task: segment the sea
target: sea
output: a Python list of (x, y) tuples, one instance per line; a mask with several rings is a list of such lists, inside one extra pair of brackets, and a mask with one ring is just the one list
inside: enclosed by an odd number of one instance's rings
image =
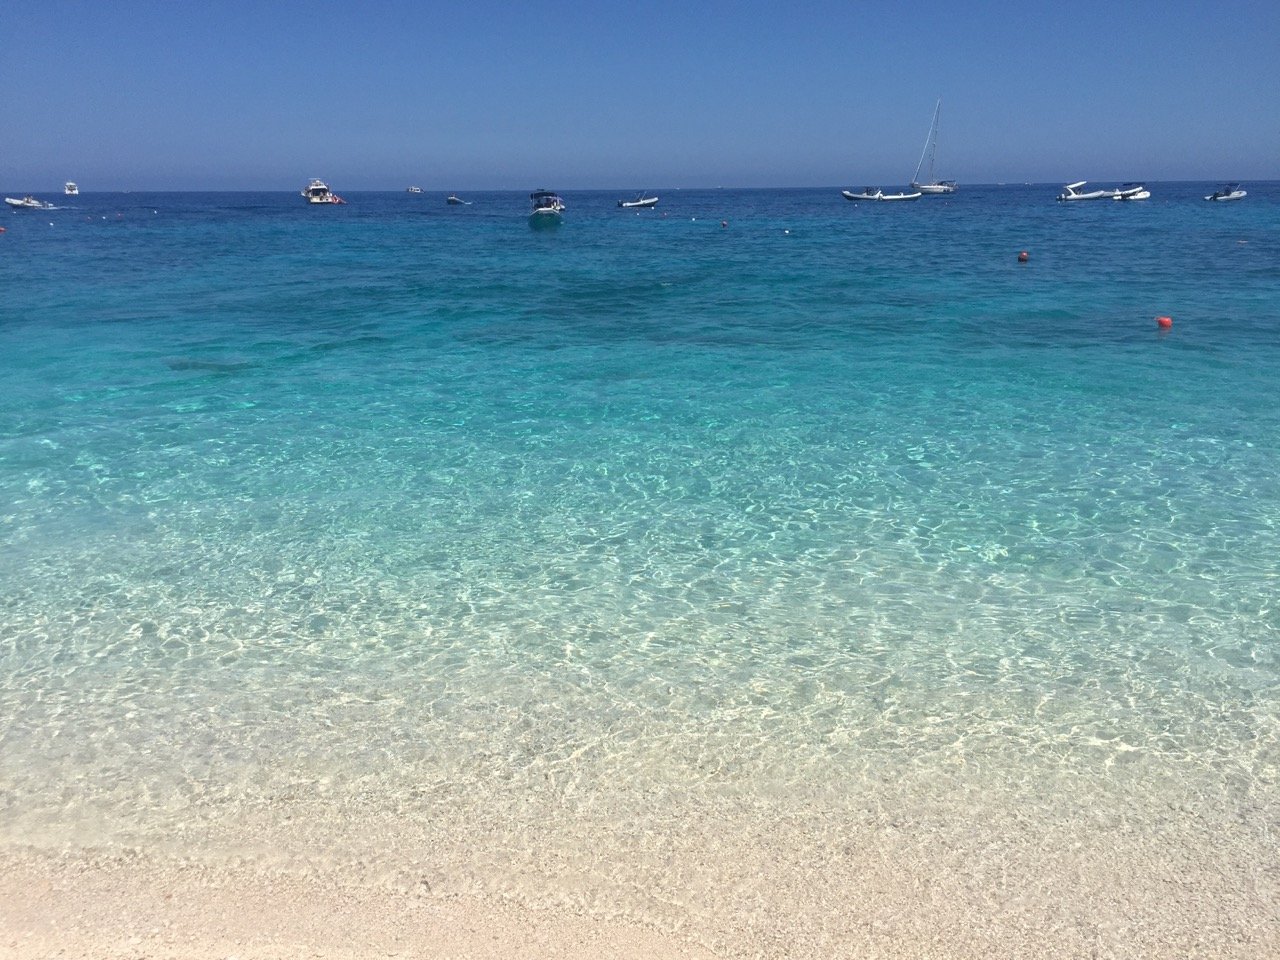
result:
[(927, 914), (927, 884), (985, 890), (1008, 911), (1041, 892), (1043, 918), (1070, 901), (1081, 918), (1122, 887), (1131, 917), (1178, 898), (1216, 899), (1225, 932), (1275, 931), (1280, 794), (1280, 182), (1248, 183), (1243, 201), (1206, 203), (1218, 183), (1151, 183), (1147, 202), (1055, 203), (1059, 184), (975, 185), (912, 203), (852, 203), (833, 189), (667, 189), (652, 210), (619, 209), (633, 191), (561, 191), (568, 209), (556, 228), (531, 229), (526, 192), (474, 192), (450, 207), (443, 192), (344, 192), (345, 205), (310, 206), (296, 193), (81, 193), (46, 211), (0, 210), (0, 819), (0, 850), (151, 857), (349, 878), (435, 896), (472, 894), (705, 933), (704, 941), (732, 953), (736, 929), (802, 922), (839, 943), (840, 890), (877, 876)]

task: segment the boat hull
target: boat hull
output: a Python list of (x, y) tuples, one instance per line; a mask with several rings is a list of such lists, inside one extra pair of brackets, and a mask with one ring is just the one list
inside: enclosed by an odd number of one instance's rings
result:
[(52, 203), (30, 199), (31, 198), (18, 199), (6, 197), (4, 202), (13, 208), (20, 209), (49, 210), (56, 209)]
[(956, 184), (942, 183), (925, 184), (915, 183), (911, 183), (911, 189), (925, 195), (939, 195), (955, 193), (957, 188)]
[(532, 229), (553, 229), (560, 226), (563, 220), (562, 213), (557, 210), (536, 210), (529, 215), (528, 222)]
[(1080, 192), (1080, 188), (1086, 185), (1087, 181), (1080, 181), (1064, 185), (1064, 192), (1055, 198), (1060, 202), (1065, 202), (1094, 200), (1112, 198), (1117, 191), (1101, 189), (1087, 192)]
[(1094, 200), (1110, 198), (1114, 196), (1114, 191), (1098, 190), (1087, 192), (1077, 192), (1077, 188), (1084, 183), (1066, 186), (1064, 193), (1055, 198), (1060, 202), (1068, 202)]
[(1225, 193), (1218, 192), (1204, 197), (1205, 201), (1213, 201), (1217, 202), (1232, 201), (1241, 199), (1247, 195), (1247, 191), (1241, 190)]
[(651, 197), (638, 200), (628, 201), (619, 201), (618, 206), (625, 209), (640, 208), (647, 208), (655, 206), (658, 203), (659, 197)]
[(881, 202), (897, 202), (918, 200), (923, 194), (919, 191), (909, 193), (885, 194), (879, 190), (872, 192), (855, 193), (845, 190), (840, 191), (846, 199), (852, 201)]

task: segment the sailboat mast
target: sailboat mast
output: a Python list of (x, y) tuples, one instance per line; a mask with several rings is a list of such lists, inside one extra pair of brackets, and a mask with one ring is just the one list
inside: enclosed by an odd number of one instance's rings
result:
[(939, 128), (940, 110), (940, 105), (941, 101), (939, 97), (935, 109), (935, 114), (933, 119), (932, 130), (930, 154), (929, 179), (929, 183), (935, 183), (934, 163), (936, 155), (936, 151)]
[(940, 97), (936, 105), (933, 119), (912, 183), (919, 182), (919, 174), (926, 155), (930, 158), (929, 183), (934, 182), (934, 161), (936, 153), (936, 135), (941, 102)]

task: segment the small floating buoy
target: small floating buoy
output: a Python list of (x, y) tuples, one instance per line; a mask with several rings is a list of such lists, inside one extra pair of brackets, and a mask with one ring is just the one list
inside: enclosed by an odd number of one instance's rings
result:
[(1172, 326), (1172, 318), (1168, 316), (1159, 316), (1155, 318), (1157, 326), (1161, 329), (1170, 329)]
[(1019, 263), (1024, 263), (1028, 262), (1029, 258), (1028, 252), (1024, 250), (1018, 254), (1017, 259)]

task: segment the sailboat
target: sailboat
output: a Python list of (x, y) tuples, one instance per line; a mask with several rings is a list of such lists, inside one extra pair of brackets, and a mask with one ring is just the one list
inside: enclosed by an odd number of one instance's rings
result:
[[(955, 180), (938, 180), (934, 178), (934, 163), (936, 151), (938, 126), (941, 100), (938, 99), (928, 137), (914, 176), (910, 185), (911, 190), (924, 194), (949, 194), (956, 192), (957, 186)], [(920, 182), (919, 177), (926, 155), (929, 159), (928, 178), (927, 182)]]

